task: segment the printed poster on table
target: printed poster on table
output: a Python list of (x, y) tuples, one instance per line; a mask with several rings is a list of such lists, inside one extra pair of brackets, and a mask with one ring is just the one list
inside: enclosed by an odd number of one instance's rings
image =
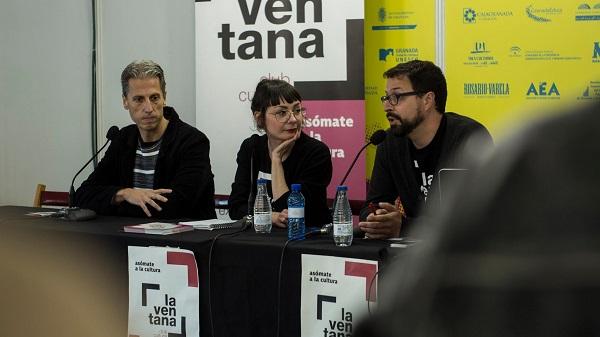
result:
[(128, 333), (129, 337), (199, 336), (199, 295), (198, 272), (196, 261), (193, 252), (186, 250), (164, 247), (146, 247), (130, 246), (128, 250), (129, 258), (129, 310)]
[(341, 336), (351, 336), (358, 321), (368, 313), (369, 305), (372, 310), (377, 303), (377, 278), (378, 265), (377, 261), (329, 256), (302, 254), (301, 295), (301, 337), (307, 337), (322, 336), (326, 337)]
[[(364, 0), (310, 0), (304, 1), (282, 0), (196, 0), (196, 125), (211, 141), (211, 163), (215, 178), (216, 194), (229, 194), (237, 166), (236, 155), (243, 140), (256, 132), (250, 105), (257, 83), (262, 79), (278, 79), (286, 81), (295, 86), (303, 98), (303, 105), (306, 109), (305, 133), (324, 142), (330, 149), (333, 166), (333, 176), (327, 195), (333, 197), (335, 190), (358, 151), (365, 144), (363, 34)], [(365, 199), (364, 154), (347, 180), (350, 199)]]

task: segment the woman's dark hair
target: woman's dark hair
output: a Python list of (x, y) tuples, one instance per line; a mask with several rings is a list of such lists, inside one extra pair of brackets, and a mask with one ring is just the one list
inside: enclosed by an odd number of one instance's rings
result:
[(257, 85), (251, 104), (251, 109), (254, 116), (254, 112), (261, 112), (256, 120), (256, 125), (259, 130), (264, 130), (266, 113), (267, 107), (279, 105), (283, 101), (290, 103), (297, 101), (303, 101), (299, 93), (292, 85), (285, 81), (276, 79), (262, 79)]

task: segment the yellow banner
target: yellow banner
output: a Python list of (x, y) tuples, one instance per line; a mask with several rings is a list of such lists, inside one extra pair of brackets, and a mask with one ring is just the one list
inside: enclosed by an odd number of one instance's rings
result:
[[(385, 94), (385, 81), (383, 77), (383, 72), (399, 63), (416, 59), (427, 60), (435, 60), (435, 1), (397, 0), (365, 0), (365, 37), (364, 41), (365, 67), (366, 136), (368, 136), (378, 129), (385, 129), (390, 128), (379, 98)], [(375, 146), (367, 149), (366, 162), (367, 178), (371, 175), (375, 154)]]
[(526, 2), (515, 0), (499, 2), (486, 0), (446, 1), (445, 14), (445, 71), (448, 83), (448, 98), (447, 111), (453, 111), (470, 116), (486, 125), (496, 139), (516, 125), (537, 115), (550, 113), (559, 107), (581, 101), (600, 98), (600, 0), (590, 2), (557, 0), (531, 1)]

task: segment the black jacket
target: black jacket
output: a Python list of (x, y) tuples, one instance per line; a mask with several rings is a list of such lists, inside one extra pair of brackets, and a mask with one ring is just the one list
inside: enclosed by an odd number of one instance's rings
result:
[[(286, 182), (291, 191), (291, 184), (295, 183), (302, 184), (301, 191), (305, 199), (305, 220), (307, 226), (317, 226), (331, 222), (331, 216), (327, 204), (327, 189), (332, 177), (332, 168), (331, 155), (327, 145), (302, 133), (300, 137), (295, 143), (288, 158), (282, 163)], [(271, 160), (269, 154), (266, 134), (262, 136), (254, 135), (243, 141), (237, 156), (237, 169), (235, 179), (232, 185), (232, 190), (229, 200), (229, 214), (232, 219), (238, 219), (248, 214), (248, 201), (251, 189), (250, 174), (252, 165), (252, 195), (256, 196), (256, 183), (259, 170), (265, 173), (271, 173)], [(276, 200), (272, 200), (273, 211), (279, 212), (287, 208), (287, 200), (289, 191)], [(272, 197), (271, 187), (269, 181), (268, 186), (269, 195)], [(251, 199), (251, 208), (254, 203)]]
[[(178, 115), (172, 107), (164, 107), (164, 116), (170, 121), (163, 136), (160, 150), (156, 164), (154, 178), (154, 188), (172, 188), (172, 193), (165, 195), (169, 201), (165, 203), (158, 202), (163, 210), (159, 212), (148, 206), (153, 216), (160, 218), (186, 218), (203, 219), (216, 218), (214, 207), (214, 182), (209, 159), (209, 140), (202, 132), (180, 120)], [(136, 125), (132, 124), (122, 129), (110, 145), (105, 155), (91, 175), (84, 181), (75, 194), (75, 206), (92, 209), (101, 214), (146, 217), (141, 208), (123, 201), (120, 205), (111, 205), (111, 201), (118, 190), (133, 187), (133, 172), (135, 161), (135, 152), (138, 144), (139, 132)]]
[[(414, 175), (414, 170), (409, 148), (410, 139), (406, 137), (400, 137), (389, 134), (385, 141), (377, 147), (375, 160), (365, 206), (361, 211), (361, 220), (365, 219), (370, 212), (367, 206), (370, 202), (388, 202), (393, 204), (396, 198), (400, 196), (407, 218), (401, 229), (401, 234), (405, 235), (413, 219), (418, 216), (421, 208), (419, 184)], [(493, 144), (491, 136), (485, 127), (473, 119), (450, 112), (445, 113), (446, 125), (443, 135), (439, 160), (435, 172), (442, 168), (458, 168), (465, 159), (465, 151), (475, 147), (482, 149), (491, 147)], [(436, 198), (428, 198), (428, 202), (434, 200)], [(479, 144), (470, 144), (475, 141)]]

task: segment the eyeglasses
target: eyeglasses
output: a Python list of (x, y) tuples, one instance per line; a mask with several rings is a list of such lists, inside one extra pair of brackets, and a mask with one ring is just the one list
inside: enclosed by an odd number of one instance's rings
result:
[(269, 113), (273, 115), (274, 115), (276, 120), (279, 122), (284, 123), (290, 120), (291, 116), (293, 115), (295, 119), (299, 119), (302, 115), (303, 118), (305, 115), (306, 109), (301, 107), (297, 107), (291, 110), (282, 108), (281, 109), (275, 112)]
[(418, 95), (422, 94), (422, 92), (412, 91), (413, 92), (395, 93), (391, 93), (393, 94), (383, 96), (380, 98), (383, 105), (387, 101), (392, 105), (397, 105), (401, 97), (404, 97)]

